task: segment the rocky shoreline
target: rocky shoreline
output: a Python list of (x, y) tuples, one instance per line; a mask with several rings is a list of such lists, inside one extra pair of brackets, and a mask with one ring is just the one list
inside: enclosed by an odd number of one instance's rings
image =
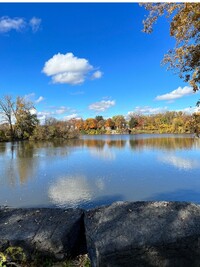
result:
[(116, 202), (111, 205), (98, 208), (87, 211), (80, 209), (53, 209), (45, 208), (37, 209), (33, 208), (29, 209), (13, 209), (2, 207), (0, 209), (0, 251), (3, 252), (10, 247), (18, 247), (22, 248), (27, 258), (32, 259), (37, 255), (45, 255), (58, 261), (75, 257), (79, 255), (88, 253), (92, 267), (145, 266), (199, 266), (200, 262), (200, 205), (186, 202), (161, 202)]

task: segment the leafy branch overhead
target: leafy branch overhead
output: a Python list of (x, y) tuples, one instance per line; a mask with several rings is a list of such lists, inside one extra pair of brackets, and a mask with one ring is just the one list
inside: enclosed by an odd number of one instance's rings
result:
[(162, 64), (168, 64), (168, 69), (172, 69), (176, 71), (182, 79), (190, 84), (195, 92), (199, 90), (200, 74), (200, 3), (184, 3), (150, 3), (140, 4), (145, 7), (145, 9), (149, 11), (147, 18), (143, 21), (144, 27), (143, 31), (147, 33), (152, 33), (154, 24), (160, 16), (164, 16), (170, 20), (170, 36), (174, 37), (176, 41), (175, 47), (167, 52), (163, 59)]

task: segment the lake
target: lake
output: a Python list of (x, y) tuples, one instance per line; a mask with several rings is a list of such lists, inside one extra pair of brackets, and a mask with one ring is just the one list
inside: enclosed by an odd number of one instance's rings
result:
[(12, 207), (60, 207), (64, 208), (75, 207), (81, 207), (87, 209), (103, 205), (109, 204), (116, 201), (125, 201), (158, 200), (189, 201), (200, 203), (200, 139), (196, 139), (189, 135), (171, 135), (141, 134), (139, 135), (114, 135), (82, 136), (77, 140), (56, 141), (52, 142), (30, 142), (30, 141), (7, 143), (0, 143), (0, 205), (4, 205)]

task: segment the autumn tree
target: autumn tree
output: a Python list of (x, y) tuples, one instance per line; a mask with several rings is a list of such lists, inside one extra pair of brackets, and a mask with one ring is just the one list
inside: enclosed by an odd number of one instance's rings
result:
[(103, 118), (101, 121), (100, 119), (97, 123), (97, 128), (100, 129), (104, 128), (105, 124), (105, 120)]
[(77, 138), (79, 135), (79, 131), (75, 126), (75, 121), (73, 120), (67, 120), (69, 121), (55, 119), (55, 118), (50, 117), (45, 120), (45, 124), (41, 125), (37, 125), (37, 127), (35, 127), (34, 131), (31, 137), (31, 140), (45, 140), (64, 139), (68, 139)]
[(6, 95), (1, 98), (3, 99), (0, 99), (0, 119), (2, 123), (7, 123), (9, 126), (10, 131), (10, 135), (11, 139), (14, 139), (14, 135), (13, 118), (15, 108), (15, 104), (16, 104), (14, 100), (13, 100), (11, 96), (7, 95)]
[(89, 118), (85, 120), (84, 125), (84, 130), (95, 129), (97, 129), (97, 120), (93, 118)]
[(168, 69), (172, 69), (179, 73), (180, 78), (182, 78), (192, 86), (194, 91), (199, 90), (200, 74), (200, 3), (190, 3), (186, 2), (182, 3), (172, 3), (174, 2), (167, 3), (162, 3), (146, 3), (140, 4), (145, 7), (145, 9), (149, 11), (149, 14), (145, 20), (143, 21), (144, 27), (143, 31), (150, 34), (153, 30), (153, 24), (157, 21), (159, 16), (166, 16), (170, 21), (170, 36), (174, 37), (176, 41), (175, 47), (168, 51), (161, 63), (168, 64)]
[(119, 129), (121, 129), (125, 128), (126, 124), (126, 121), (123, 115), (115, 115), (117, 116), (113, 116), (112, 118), (115, 124), (115, 127)]
[(34, 108), (32, 103), (28, 101), (25, 98), (21, 97), (17, 97), (15, 100), (13, 97), (6, 95), (0, 99), (0, 115), (1, 121), (2, 123), (6, 123), (9, 125), (10, 131), (10, 137), (8, 137), (12, 140), (17, 139), (25, 139), (29, 137), (32, 133), (34, 129), (34, 127), (38, 124), (38, 120), (36, 114), (32, 112)]
[(82, 130), (84, 127), (84, 123), (83, 119), (77, 119), (75, 122), (75, 128), (79, 130)]
[(109, 118), (105, 121), (105, 125), (103, 125), (107, 128), (113, 129), (115, 125), (114, 121), (110, 118)]
[(46, 119), (45, 117), (45, 122), (43, 123), (47, 126), (54, 125), (57, 123), (57, 119), (53, 117), (47, 117)]
[(133, 116), (132, 116), (129, 121), (129, 126), (131, 129), (137, 127), (138, 123), (138, 120)]
[(34, 113), (35, 109), (32, 102), (26, 100), (25, 98), (21, 97), (17, 97), (16, 104), (16, 109), (13, 111), (15, 118), (16, 121), (15, 126), (16, 137), (20, 139), (25, 139), (29, 138), (32, 134), (34, 129), (39, 122), (39, 121), (35, 112)]
[(197, 112), (193, 114), (193, 119), (192, 117), (193, 122), (192, 124), (193, 132), (194, 132), (196, 137), (200, 137), (199, 134), (200, 136), (200, 112)]
[(104, 120), (103, 117), (104, 116), (98, 115), (94, 118), (98, 121), (96, 122), (98, 122), (102, 120)]

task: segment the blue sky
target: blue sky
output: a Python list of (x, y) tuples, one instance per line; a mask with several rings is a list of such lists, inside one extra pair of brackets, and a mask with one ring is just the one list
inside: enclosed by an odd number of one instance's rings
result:
[(101, 115), (106, 118), (119, 114), (126, 116), (134, 112), (148, 114), (170, 110), (193, 111), (199, 95), (193, 93), (191, 88), (172, 72), (161, 66), (161, 61), (165, 53), (174, 46), (174, 40), (169, 37), (169, 23), (163, 18), (159, 19), (151, 35), (142, 32), (142, 21), (147, 13), (144, 8), (135, 3), (0, 3), (0, 97), (6, 94), (14, 96), (24, 96), (33, 102), (38, 112), (38, 116), (41, 120), (48, 116), (64, 119), (76, 117), (86, 118)]

